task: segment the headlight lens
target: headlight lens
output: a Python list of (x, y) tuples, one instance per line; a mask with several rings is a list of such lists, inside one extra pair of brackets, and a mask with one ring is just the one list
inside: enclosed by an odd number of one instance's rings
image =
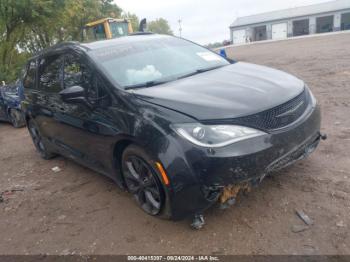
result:
[(174, 131), (187, 140), (196, 145), (204, 147), (222, 147), (243, 140), (263, 135), (267, 133), (254, 129), (246, 127), (234, 125), (204, 125), (197, 123), (186, 123), (184, 124), (174, 124), (171, 126)]

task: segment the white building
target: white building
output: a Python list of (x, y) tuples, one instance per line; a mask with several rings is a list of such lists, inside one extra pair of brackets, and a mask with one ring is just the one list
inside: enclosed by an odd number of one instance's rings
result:
[(289, 37), (329, 32), (344, 30), (350, 30), (350, 0), (337, 0), (329, 2), (313, 5), (293, 8), (237, 18), (230, 27), (231, 41), (234, 44), (239, 44), (252, 41), (259, 41), (273, 39), (284, 39)]

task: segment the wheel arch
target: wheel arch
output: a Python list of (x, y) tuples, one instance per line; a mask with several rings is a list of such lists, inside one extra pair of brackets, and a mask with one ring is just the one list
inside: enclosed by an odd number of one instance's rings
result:
[(118, 173), (123, 184), (123, 189), (127, 189), (124, 179), (122, 169), (122, 159), (123, 153), (128, 146), (133, 145), (140, 148), (148, 158), (141, 157), (147, 162), (154, 171), (156, 178), (159, 183), (163, 201), (163, 205), (162, 210), (160, 214), (160, 218), (169, 219), (172, 217), (171, 213), (171, 207), (170, 205), (171, 199), (170, 195), (171, 187), (170, 185), (165, 185), (162, 177), (159, 171), (155, 165), (155, 163), (159, 161), (156, 155), (150, 152), (150, 148), (143, 144), (138, 142), (137, 140), (129, 139), (123, 139), (122, 141), (118, 141), (115, 146), (114, 151), (114, 157), (115, 161), (118, 161), (118, 169), (119, 167)]
[[(114, 143), (113, 156), (113, 167), (115, 168), (117, 176), (117, 181), (122, 183), (121, 184), (122, 188), (126, 189), (126, 186), (124, 182), (123, 174), (121, 165), (123, 152), (129, 146), (133, 144), (143, 149), (145, 152), (147, 154), (152, 158), (157, 161), (158, 161), (158, 159), (157, 154), (150, 152), (150, 148), (145, 144), (139, 142), (136, 138), (132, 137), (126, 137)], [(160, 177), (157, 170), (157, 174), (159, 181), (163, 181), (161, 175)], [(165, 192), (167, 189), (163, 184)], [(152, 167), (156, 169), (155, 165)]]
[(29, 113), (24, 113), (24, 119), (27, 126), (29, 121), (31, 119), (33, 119)]
[(117, 179), (118, 184), (124, 189), (126, 189), (126, 185), (125, 185), (121, 166), (122, 156), (124, 151), (129, 145), (134, 144), (141, 146), (136, 140), (136, 139), (132, 137), (126, 136), (116, 142), (113, 146), (113, 167), (115, 168)]
[(128, 146), (134, 142), (132, 139), (126, 138), (119, 141), (114, 144), (113, 153), (113, 164), (122, 179), (121, 163), (121, 160), (123, 152), (126, 148)]

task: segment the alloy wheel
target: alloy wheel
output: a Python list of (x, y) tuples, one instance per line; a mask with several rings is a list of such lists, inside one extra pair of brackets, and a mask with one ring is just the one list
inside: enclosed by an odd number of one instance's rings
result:
[(11, 110), (10, 113), (11, 122), (14, 127), (18, 127), (19, 125), (19, 121), (18, 116), (15, 110)]
[(137, 156), (129, 156), (125, 159), (124, 172), (124, 179), (130, 193), (132, 193), (140, 206), (145, 212), (152, 215), (156, 215), (160, 212), (162, 204), (162, 198), (161, 189), (159, 184), (152, 170), (149, 166), (144, 160)]

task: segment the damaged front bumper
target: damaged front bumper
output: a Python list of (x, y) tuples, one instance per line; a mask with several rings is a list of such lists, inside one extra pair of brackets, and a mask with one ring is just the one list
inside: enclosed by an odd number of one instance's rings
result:
[[(192, 148), (186, 151), (186, 160), (184, 165), (173, 178), (172, 180), (176, 193), (171, 196), (173, 219), (180, 219), (191, 214), (197, 214), (202, 212), (215, 203), (219, 201), (223, 207), (233, 204), (238, 194), (243, 191), (250, 191), (251, 187), (258, 185), (264, 178), (268, 174), (279, 170), (309, 156), (317, 147), (321, 139), (325, 137), (320, 134), (320, 111), (318, 107), (315, 107), (295, 123), (287, 128), (270, 133), (265, 136), (239, 142), (226, 147), (207, 150), (200, 148)], [(185, 179), (187, 180), (186, 185), (181, 182)]]
[(303, 144), (298, 148), (288, 153), (276, 160), (267, 167), (264, 173), (260, 177), (234, 185), (230, 185), (222, 187), (221, 191), (218, 198), (221, 208), (226, 208), (234, 204), (239, 193), (244, 192), (251, 192), (252, 188), (258, 185), (264, 179), (266, 175), (280, 170), (289, 166), (298, 161), (306, 158), (315, 151), (321, 139), (326, 141), (327, 136), (320, 133), (314, 137), (313, 137)]

